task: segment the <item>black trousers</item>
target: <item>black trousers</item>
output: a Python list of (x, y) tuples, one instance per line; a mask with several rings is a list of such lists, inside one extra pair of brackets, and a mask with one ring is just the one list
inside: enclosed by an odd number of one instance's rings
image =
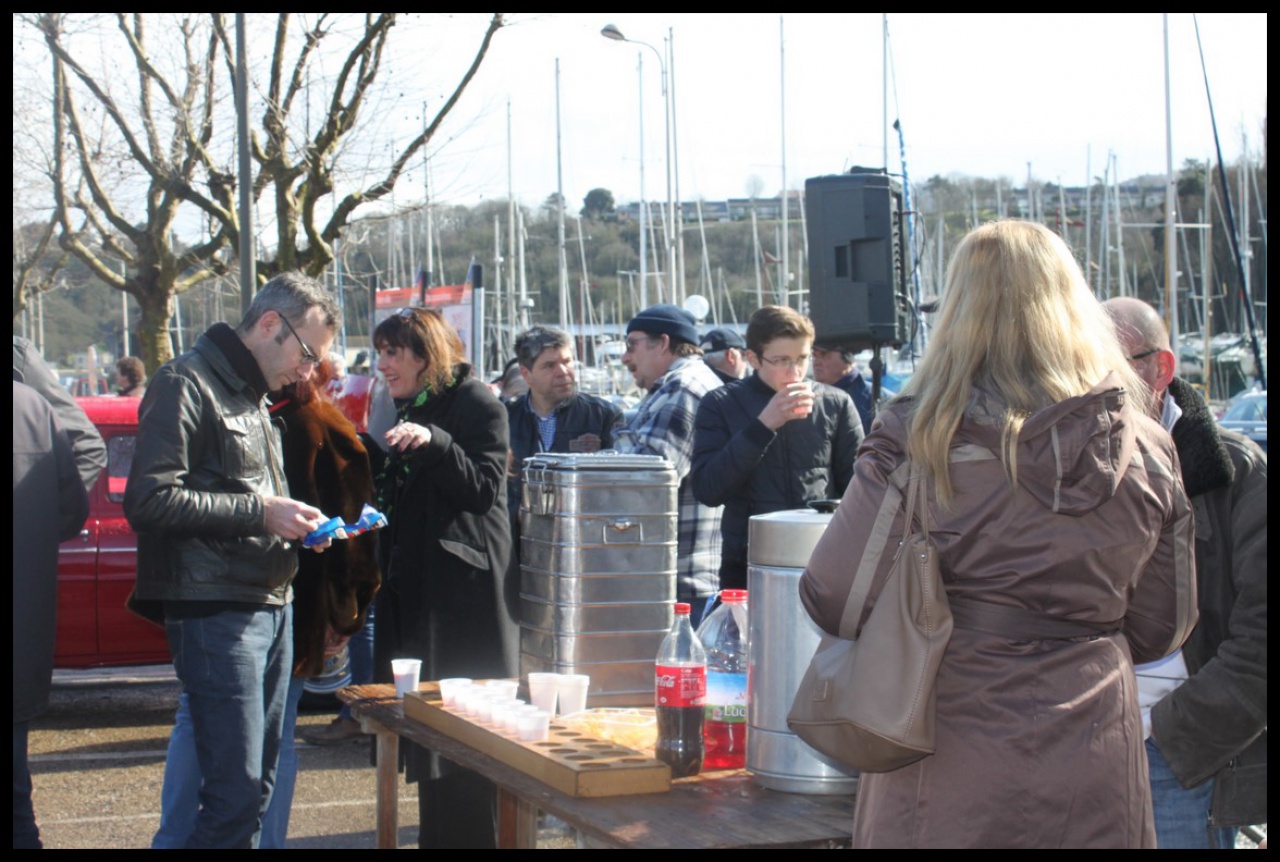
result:
[(433, 779), (419, 780), (419, 808), (420, 822), (419, 845), (420, 849), (491, 849), (496, 847), (496, 786), (478, 773), (467, 771), (458, 771)]

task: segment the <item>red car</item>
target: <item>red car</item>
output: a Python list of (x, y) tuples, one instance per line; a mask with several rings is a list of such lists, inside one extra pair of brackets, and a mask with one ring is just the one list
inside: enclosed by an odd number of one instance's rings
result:
[[(124, 606), (136, 579), (137, 540), (123, 514), (122, 502), (135, 448), (140, 399), (108, 396), (89, 396), (76, 399), (106, 441), (108, 466), (89, 493), (90, 514), (79, 536), (63, 543), (59, 548), (55, 667), (72, 669), (100, 666), (164, 663), (171, 661), (164, 629), (129, 612)], [(334, 390), (335, 403), (362, 430), (367, 419), (371, 378), (349, 375)]]
[(85, 397), (76, 399), (105, 440), (109, 464), (89, 493), (90, 514), (79, 536), (63, 543), (59, 548), (57, 626), (55, 646), (55, 668), (72, 668), (169, 662), (170, 656), (163, 629), (128, 612), (124, 605), (136, 578), (137, 541), (122, 512), (122, 501), (135, 446), (140, 398)]

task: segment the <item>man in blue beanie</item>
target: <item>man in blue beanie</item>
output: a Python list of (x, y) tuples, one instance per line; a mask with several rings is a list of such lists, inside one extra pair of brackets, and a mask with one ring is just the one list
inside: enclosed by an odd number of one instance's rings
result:
[(626, 349), (621, 359), (633, 375), (639, 388), (648, 393), (627, 426), (615, 433), (615, 447), (622, 452), (665, 456), (674, 464), (679, 482), (677, 601), (690, 603), (695, 627), (717, 587), (721, 542), (720, 527), (721, 507), (708, 507), (695, 500), (689, 477), (692, 465), (695, 417), (702, 396), (724, 384), (702, 360), (696, 323), (691, 313), (671, 304), (659, 304), (641, 311), (627, 324)]

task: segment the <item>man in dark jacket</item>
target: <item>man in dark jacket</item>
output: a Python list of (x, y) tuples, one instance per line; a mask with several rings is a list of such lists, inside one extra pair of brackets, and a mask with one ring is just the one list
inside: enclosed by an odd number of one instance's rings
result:
[(42, 846), (31, 800), (32, 784), (27, 760), (29, 723), (47, 705), (54, 654), (58, 543), (76, 536), (88, 514), (88, 496), (79, 476), (71, 444), (49, 403), (32, 388), (15, 380), (13, 386), (13, 444), (12, 557), (13, 597), (12, 607), (13, 753), (13, 849), (37, 849)]
[(746, 343), (736, 331), (726, 327), (712, 328), (703, 335), (699, 345), (703, 352), (703, 360), (723, 382), (727, 384), (743, 378), (749, 373), (750, 369), (746, 362), (745, 355)]
[[(552, 327), (534, 326), (517, 337), (516, 348), (519, 373), (528, 387), (526, 394), (505, 402), (508, 413), (511, 456), (508, 473), (508, 505), (514, 524), (520, 503), (521, 471), (523, 459), (542, 452), (569, 453), (588, 453), (612, 448), (614, 430), (622, 421), (621, 410), (604, 399), (578, 392), (571, 338), (567, 332)], [(514, 547), (518, 549), (518, 533), (513, 531)]]
[(864, 434), (851, 398), (837, 388), (803, 381), (814, 334), (812, 322), (792, 309), (770, 305), (753, 313), (747, 328), (747, 360), (756, 374), (705, 394), (696, 416), (692, 477), (694, 495), (706, 506), (725, 506), (721, 522), (723, 553), (719, 575), (721, 589), (747, 587), (748, 531), (750, 516), (805, 506), (810, 501), (841, 496), (852, 477), (854, 460)]
[(1195, 512), (1199, 622), (1180, 652), (1156, 664), (1138, 667), (1139, 696), (1148, 730), (1147, 746), (1158, 847), (1234, 847), (1234, 827), (1267, 822), (1267, 479), (1266, 456), (1251, 440), (1218, 426), (1198, 393), (1175, 375), (1175, 359), (1165, 324), (1153, 307), (1133, 298), (1116, 298), (1105, 303), (1133, 365), (1156, 394), (1156, 415), (1171, 433), (1178, 452), (1184, 484)]
[(86, 491), (92, 488), (98, 476), (107, 464), (106, 445), (92, 422), (57, 378), (29, 340), (13, 335), (13, 379), (26, 384), (38, 392), (51, 405), (58, 417), (60, 425), (71, 443), (79, 473)]
[(872, 388), (855, 364), (855, 351), (842, 347), (815, 347), (812, 352), (813, 360), (813, 376), (818, 382), (833, 386), (846, 392), (853, 400), (858, 411), (864, 433), (869, 433), (875, 411), (872, 396)]
[(285, 273), (261, 288), (238, 328), (217, 323), (198, 339), (193, 349), (158, 369), (141, 402), (136, 450), (124, 500), (124, 513), (138, 536), (138, 574), (131, 606), (148, 616), (163, 618), (176, 671), (189, 700), (203, 782), (198, 820), (188, 847), (256, 847), (260, 815), (266, 810), (274, 780), (292, 658), (291, 583), (298, 566), (292, 547), (323, 521), (320, 510), (290, 498), (283, 470), (280, 437), (267, 412), (266, 393), (310, 377), (332, 343), (339, 321), (338, 307), (321, 284), (298, 273)]

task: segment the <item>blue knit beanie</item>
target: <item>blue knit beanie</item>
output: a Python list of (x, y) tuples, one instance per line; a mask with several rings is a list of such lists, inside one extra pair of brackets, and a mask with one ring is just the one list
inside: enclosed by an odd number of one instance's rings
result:
[(627, 334), (637, 331), (653, 335), (668, 335), (673, 342), (681, 341), (696, 345), (699, 340), (696, 328), (696, 322), (692, 314), (672, 304), (663, 303), (649, 307), (638, 314), (629, 322), (626, 330)]

